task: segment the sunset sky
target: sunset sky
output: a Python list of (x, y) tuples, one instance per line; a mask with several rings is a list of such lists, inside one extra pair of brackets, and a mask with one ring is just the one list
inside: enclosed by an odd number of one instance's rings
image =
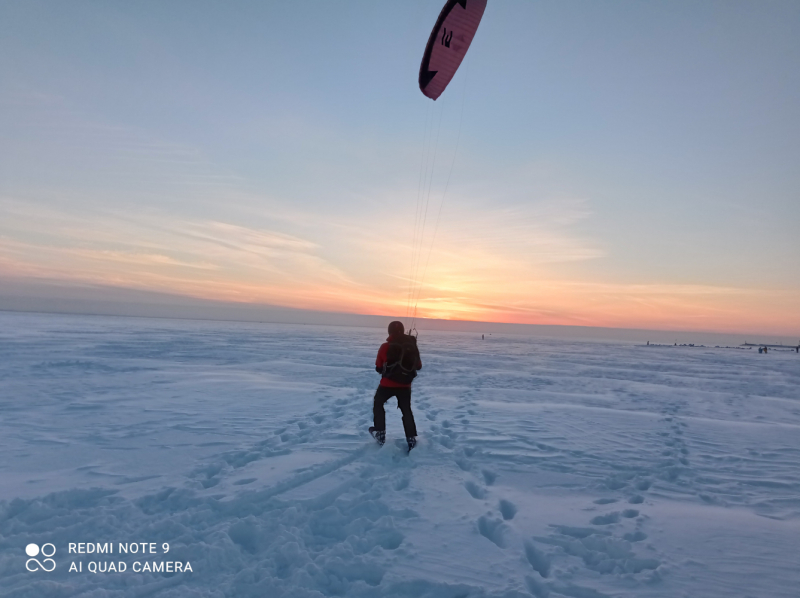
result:
[[(445, 94), (435, 103), (421, 95), (416, 80), (427, 37), (444, 0), (267, 2), (7, 2), (0, 4), (0, 282), (28, 278), (163, 292), (197, 298), (366, 314), (407, 315), (410, 285), (420, 287), (417, 315), (448, 319), (798, 335), (800, 322), (800, 1), (491, 1), (466, 60)], [(413, 274), (415, 215), (419, 197), (429, 202), (417, 273)], [(432, 170), (429, 195), (419, 180)]]

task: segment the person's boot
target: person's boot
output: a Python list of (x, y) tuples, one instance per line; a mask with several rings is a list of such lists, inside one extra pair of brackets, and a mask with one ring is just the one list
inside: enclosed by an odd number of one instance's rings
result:
[(385, 430), (377, 430), (373, 427), (370, 427), (369, 430), (370, 434), (374, 437), (377, 443), (382, 447), (385, 443)]
[(409, 452), (416, 446), (417, 442), (416, 437), (406, 437), (406, 439), (408, 446), (408, 450)]

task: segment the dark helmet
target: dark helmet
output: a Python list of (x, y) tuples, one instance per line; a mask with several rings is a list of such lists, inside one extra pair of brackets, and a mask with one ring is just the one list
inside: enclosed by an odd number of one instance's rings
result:
[(388, 326), (388, 332), (390, 336), (395, 336), (404, 334), (404, 326), (402, 322), (398, 321), (392, 321)]

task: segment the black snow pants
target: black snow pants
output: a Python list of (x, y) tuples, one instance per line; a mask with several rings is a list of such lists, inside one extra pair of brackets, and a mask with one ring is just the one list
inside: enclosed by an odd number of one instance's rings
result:
[(385, 431), (386, 426), (384, 404), (391, 398), (397, 396), (398, 407), (401, 411), (403, 425), (406, 437), (416, 437), (417, 435), (413, 413), (411, 409), (411, 388), (395, 388), (379, 386), (374, 397), (373, 413), (374, 417), (374, 426), (377, 431)]

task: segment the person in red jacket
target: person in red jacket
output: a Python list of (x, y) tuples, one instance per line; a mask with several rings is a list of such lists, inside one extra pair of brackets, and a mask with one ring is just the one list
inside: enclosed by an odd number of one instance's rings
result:
[(375, 394), (373, 407), (374, 425), (370, 431), (381, 446), (385, 441), (385, 414), (384, 405), (391, 397), (397, 397), (398, 407), (401, 411), (404, 430), (410, 452), (416, 444), (417, 431), (411, 406), (411, 382), (422, 365), (414, 336), (405, 335), (402, 321), (392, 321), (388, 327), (389, 336), (379, 349), (376, 360), (376, 371), (382, 375), (378, 388)]

